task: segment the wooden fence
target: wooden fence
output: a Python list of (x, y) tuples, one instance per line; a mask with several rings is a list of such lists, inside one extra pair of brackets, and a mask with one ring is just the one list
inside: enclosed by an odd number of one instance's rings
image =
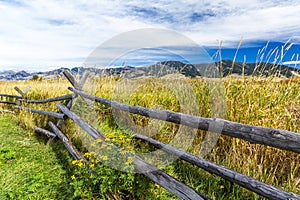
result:
[[(73, 86), (68, 89), (74, 93), (66, 95), (42, 100), (26, 100), (26, 94), (16, 87), (14, 88), (22, 96), (17, 96), (5, 94), (0, 94), (0, 103), (13, 104), (16, 108), (25, 110), (34, 113), (51, 116), (60, 120), (55, 124), (50, 121), (48, 123), (53, 131), (46, 130), (35, 126), (35, 131), (46, 135), (53, 138), (58, 137), (63, 143), (72, 156), (77, 160), (84, 159), (82, 155), (72, 143), (60, 129), (62, 124), (66, 118), (71, 119), (94, 139), (99, 139), (104, 142), (108, 143), (104, 134), (97, 130), (77, 115), (70, 111), (74, 100), (80, 96), (84, 99), (88, 99), (116, 109), (152, 118), (184, 125), (194, 128), (207, 131), (210, 125), (215, 125), (222, 124), (223, 128), (221, 134), (245, 140), (252, 143), (261, 144), (293, 152), (300, 153), (300, 134), (293, 132), (238, 123), (216, 118), (204, 118), (170, 111), (150, 109), (137, 106), (132, 106), (90, 95), (81, 90), (88, 76), (86, 72), (78, 83), (67, 70), (63, 73)], [(210, 173), (214, 174), (267, 198), (272, 199), (300, 199), (299, 195), (280, 189), (230, 169), (171, 146), (158, 141), (141, 134), (135, 134), (134, 137), (141, 140), (146, 141), (152, 145), (172, 155), (178, 156), (179, 158), (203, 169)], [(200, 193), (194, 189), (177, 180), (168, 174), (160, 170), (156, 167), (148, 163), (138, 156), (129, 152), (127, 155), (133, 157), (133, 162), (136, 171), (142, 173), (150, 179), (163, 187), (181, 199), (193, 200), (204, 199), (210, 198)], [(21, 106), (23, 102), (35, 104), (47, 103), (62, 100), (69, 100), (67, 107), (59, 103), (57, 105), (61, 113), (52, 112), (23, 107)], [(117, 149), (116, 145), (112, 146)]]

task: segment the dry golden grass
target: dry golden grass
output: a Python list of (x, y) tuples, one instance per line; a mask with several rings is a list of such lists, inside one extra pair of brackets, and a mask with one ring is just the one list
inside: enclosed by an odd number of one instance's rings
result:
[[(237, 122), (273, 128), (283, 129), (300, 133), (299, 121), (300, 123), (300, 78), (276, 80), (271, 78), (264, 78), (246, 77), (245, 79), (241, 78), (226, 78), (222, 79), (225, 88), (226, 96), (226, 119)], [(242, 140), (228, 137), (222, 136), (213, 150), (207, 157), (208, 159), (255, 178), (262, 181), (292, 192), (300, 194), (300, 155), (295, 153), (279, 150), (261, 145), (251, 144)], [(64, 80), (48, 81), (0, 82), (0, 93), (11, 94), (17, 94), (12, 87), (17, 86), (24, 90), (28, 84), (32, 88), (28, 94), (28, 99), (43, 99), (71, 93), (66, 88), (71, 85)], [(163, 87), (158, 89), (156, 85), (149, 81), (149, 83), (135, 91), (131, 96), (129, 103), (133, 105), (138, 105), (148, 107), (152, 107), (156, 105), (162, 105), (164, 109), (179, 111), (178, 100)], [(189, 79), (188, 81), (193, 87), (200, 106), (199, 116), (210, 117), (210, 107), (209, 92), (203, 79)], [(118, 79), (107, 77), (97, 81), (96, 92), (96, 96), (110, 99)], [(20, 112), (20, 119), (25, 126), (31, 128), (35, 125), (45, 127), (49, 118), (23, 112)], [(159, 133), (156, 137), (165, 142), (169, 142), (171, 136), (176, 134), (178, 127), (168, 123)], [(203, 131), (198, 131), (198, 134), (189, 150), (193, 153), (198, 154), (202, 142), (205, 134)], [(112, 118), (111, 110), (97, 104), (97, 111), (99, 114), (99, 121), (103, 120), (103, 114), (108, 118)], [(57, 111), (55, 103), (35, 106), (23, 104), (25, 106), (52, 111)], [(141, 125), (146, 125), (149, 121), (142, 116), (132, 116), (137, 123)], [(246, 192), (246, 197), (254, 198), (255, 195)], [(211, 192), (211, 198), (216, 198), (219, 196)], [(187, 180), (195, 180), (197, 177), (187, 177)], [(8, 107), (0, 105), (3, 109)], [(65, 127), (65, 131), (68, 131), (68, 127)], [(218, 181), (216, 178), (216, 185), (218, 185)], [(242, 197), (236, 197), (237, 200)]]

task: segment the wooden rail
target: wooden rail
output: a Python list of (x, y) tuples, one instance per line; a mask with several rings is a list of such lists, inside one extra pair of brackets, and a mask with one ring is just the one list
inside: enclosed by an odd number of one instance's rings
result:
[(15, 102), (6, 101), (0, 100), (0, 104), (1, 103), (12, 105), (17, 105), (17, 103)]
[(270, 199), (293, 199), (300, 198), (300, 196), (294, 194), (277, 188), (273, 186), (266, 184), (251, 177), (234, 171), (230, 169), (199, 157), (173, 147), (153, 139), (146, 136), (137, 133), (134, 137), (148, 142), (152, 145), (166, 152), (179, 157), (180, 158), (207, 171), (211, 173), (219, 176), (227, 180), (237, 184), (241, 186), (262, 196), (266, 197)]
[[(0, 103), (8, 104), (13, 105), (17, 105), (17, 102), (13, 101), (11, 101), (11, 99), (20, 100), (22, 99), (22, 96), (11, 95), (7, 94), (0, 94)], [(4, 99), (6, 100), (3, 100)]]
[(35, 131), (43, 134), (49, 137), (56, 137), (56, 134), (53, 133), (49, 131), (38, 127), (34, 127), (34, 129)]
[[(133, 163), (137, 171), (143, 174), (153, 181), (157, 183), (180, 198), (187, 200), (193, 199), (197, 200), (198, 199), (209, 199), (209, 198), (199, 193), (190, 187), (184, 184), (162, 171), (146, 162), (139, 157), (130, 153), (126, 153), (134, 159)], [(68, 108), (61, 104), (57, 104), (58, 108), (78, 125), (89, 134), (91, 135), (94, 140), (100, 139), (104, 142), (106, 142), (106, 138), (104, 134), (98, 131), (82, 119), (77, 115), (69, 110)], [(117, 149), (117, 146), (112, 146), (116, 149)]]
[(26, 92), (24, 92), (16, 86), (16, 87), (13, 88), (16, 90), (20, 95), (21, 93), (22, 98), (25, 99), (26, 97)]
[(22, 99), (22, 96), (11, 95), (7, 94), (0, 94), (0, 97), (15, 98), (16, 99)]
[(50, 127), (51, 127), (54, 132), (61, 140), (72, 156), (77, 160), (84, 159), (84, 158), (81, 154), (67, 137), (61, 132), (57, 126), (50, 121), (49, 123), (48, 123)]
[(73, 98), (73, 94), (69, 94), (67, 95), (60, 96), (58, 97), (52, 98), (41, 100), (34, 100), (20, 99), (21, 102), (29, 103), (40, 104), (52, 102), (64, 100), (69, 100)]
[(68, 89), (84, 98), (91, 100), (116, 109), (152, 118), (184, 125), (202, 130), (208, 130), (209, 126), (221, 126), (221, 134), (237, 138), (243, 139), (251, 143), (261, 144), (295, 152), (300, 154), (300, 134), (284, 130), (268, 128), (244, 124), (233, 122), (227, 120), (215, 118), (205, 118), (181, 113), (173, 112), (165, 110), (160, 110), (150, 109), (138, 106), (132, 106), (125, 104), (120, 103), (106, 99), (100, 98), (75, 89), (69, 87)]
[(64, 115), (59, 113), (47, 111), (40, 110), (29, 108), (24, 107), (20, 106), (15, 106), (15, 108), (16, 108), (27, 111), (33, 113), (35, 113), (49, 116), (54, 117), (60, 119), (65, 119), (63, 118), (64, 116)]
[[(65, 100), (69, 100), (68, 105), (56, 104), (62, 113), (38, 110), (19, 106), (14, 107), (30, 112), (54, 117), (59, 119), (56, 125), (51, 122), (48, 123), (53, 132), (35, 126), (35, 131), (44, 134), (49, 137), (54, 138), (58, 137), (63, 143), (73, 157), (78, 160), (84, 158), (81, 154), (71, 142), (60, 130), (61, 125), (66, 118), (71, 119), (94, 139), (100, 139), (107, 143), (105, 135), (97, 130), (71, 111), (74, 100), (80, 96), (85, 100), (90, 100), (113, 108), (131, 113), (188, 126), (202, 130), (208, 130), (210, 126), (221, 126), (221, 134), (237, 138), (240, 138), (252, 143), (267, 145), (273, 147), (298, 153), (300, 153), (300, 134), (284, 130), (268, 128), (243, 124), (215, 118), (205, 118), (164, 110), (157, 110), (136, 106), (132, 106), (90, 95), (81, 90), (87, 79), (88, 73), (84, 74), (80, 81), (77, 82), (70, 72), (65, 71), (64, 74), (75, 88), (68, 87), (74, 93), (42, 100), (26, 100), (26, 93), (15, 87), (15, 89), (23, 96), (0, 94), (0, 97), (14, 98), (20, 103), (14, 102), (0, 101), (2, 103), (17, 105), (24, 102), (28, 103), (39, 104)], [(148, 142), (153, 146), (203, 169), (209, 172), (241, 186), (260, 195), (270, 199), (300, 199), (299, 195), (282, 190), (230, 169), (173, 147), (153, 139), (137, 133), (134, 137)], [(128, 152), (127, 154), (133, 158), (136, 171), (142, 173), (150, 179), (163, 187), (175, 195), (182, 199), (210, 199), (206, 196), (199, 193), (192, 188), (180, 182), (171, 176), (146, 162), (136, 155)], [(119, 147), (114, 145), (115, 150)]]

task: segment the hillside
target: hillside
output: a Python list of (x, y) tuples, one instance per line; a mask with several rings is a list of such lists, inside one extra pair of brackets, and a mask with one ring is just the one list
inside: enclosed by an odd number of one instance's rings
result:
[(183, 75), (188, 77), (192, 77), (201, 76), (200, 72), (198, 70), (194, 65), (185, 63), (178, 61), (165, 61), (163, 62), (159, 62), (149, 66), (145, 66), (132, 69), (129, 74), (129, 77), (148, 76), (156, 76), (160, 77), (165, 76), (169, 74), (177, 74), (179, 73)]
[[(223, 59), (221, 68), (224, 76), (227, 76), (231, 74), (235, 74), (242, 75), (244, 69), (244, 75), (259, 75), (268, 76), (273, 75), (275, 74), (280, 76), (289, 77), (293, 76), (292, 72), (299, 72), (300, 70), (300, 69), (298, 69), (283, 65), (276, 65), (269, 63), (254, 63), (244, 64), (240, 62), (235, 62), (232, 68), (232, 61), (230, 60), (224, 60)], [(219, 67), (220, 67), (220, 63), (217, 63)]]
[[(76, 74), (82, 74), (86, 71), (99, 75), (117, 75), (126, 74), (130, 78), (134, 77), (147, 76), (159, 76), (157, 77), (165, 76), (171, 74), (181, 74), (187, 77), (192, 77), (203, 76), (204, 72), (203, 71), (209, 64), (189, 64), (178, 61), (162, 61), (149, 66), (135, 67), (130, 66), (107, 68), (95, 68), (75, 67), (71, 69), (67, 68), (61, 68), (45, 72), (38, 72), (30, 73), (23, 70), (18, 72), (10, 70), (0, 72), (0, 81), (15, 80), (25, 80), (32, 79), (33, 75), (37, 75), (46, 79), (51, 79), (57, 76), (61, 76), (63, 71), (67, 70), (72, 72)], [(253, 75), (268, 76), (276, 74), (277, 76), (284, 77), (292, 77), (295, 71), (297, 74), (300, 70), (298, 69), (283, 65), (276, 65), (269, 63), (250, 63), (234, 62), (234, 65), (232, 60), (223, 60), (223, 61), (214, 63), (218, 70), (222, 72), (222, 76), (227, 76), (233, 74), (250, 76)], [(219, 76), (219, 71), (217, 77)]]

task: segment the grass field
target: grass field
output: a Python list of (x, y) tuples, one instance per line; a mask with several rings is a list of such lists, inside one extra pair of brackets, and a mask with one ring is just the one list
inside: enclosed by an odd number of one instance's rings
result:
[(70, 158), (63, 148), (61, 144), (51, 145), (47, 145), (45, 138), (39, 137), (34, 137), (30, 130), (25, 130), (19, 126), (19, 120), (18, 116), (8, 115), (1, 115), (0, 120), (0, 200), (11, 199), (30, 199), (34, 200), (39, 199), (68, 199), (72, 196), (71, 189), (69, 186), (70, 179), (65, 165)]
[[(35, 198), (52, 198), (61, 197), (59, 191), (63, 191), (67, 194), (75, 192), (68, 186), (72, 172), (65, 170), (71, 163), (61, 158), (57, 158), (57, 152), (67, 155), (66, 151), (62, 150), (59, 141), (48, 146), (44, 144), (45, 140), (35, 136), (31, 130), (34, 125), (47, 128), (47, 122), (49, 118), (27, 113), (22, 111), (15, 117), (8, 115), (1, 115), (0, 132), (4, 146), (0, 146), (0, 148), (10, 149), (15, 158), (2, 161), (1, 173), (8, 174), (0, 177), (0, 181), (5, 183), (1, 195), (17, 195), (26, 192), (28, 184), (36, 183), (31, 186), (32, 190), (28, 197), (38, 192), (40, 196)], [(243, 79), (225, 78), (222, 81), (225, 90), (226, 120), (267, 127), (283, 129), (300, 133), (299, 121), (300, 113), (300, 96), (299, 89), (300, 79), (281, 79), (247, 77)], [(222, 136), (210, 154), (204, 157), (212, 161), (285, 190), (300, 194), (300, 155), (260, 145), (251, 144), (241, 140)], [(209, 174), (182, 161), (176, 161), (164, 169), (170, 174), (213, 199), (262, 199), (257, 195), (220, 178)], [(165, 109), (177, 111), (181, 111), (179, 103), (175, 96), (168, 92), (168, 89), (163, 87), (159, 88), (150, 82), (137, 90), (130, 96), (129, 104), (150, 107), (161, 105)], [(66, 88), (71, 85), (62, 79), (57, 81), (43, 81), (7, 82), (0, 83), (0, 93), (16, 94), (12, 87), (17, 86), (24, 90), (28, 84), (32, 87), (28, 95), (28, 99), (42, 99), (70, 93)], [(211, 117), (210, 108), (210, 95), (203, 79), (189, 79), (188, 81), (192, 86), (200, 106), (198, 116)], [(97, 104), (95, 108), (99, 116), (98, 120), (102, 131), (108, 134), (119, 133), (118, 127), (113, 120), (113, 116), (110, 109)], [(96, 90), (96, 96), (112, 99), (114, 86), (118, 83), (118, 79), (107, 77), (97, 81)], [(155, 184), (149, 183), (145, 199), (173, 199), (173, 196)], [(161, 141), (168, 143), (179, 127), (167, 122), (155, 137)], [(190, 153), (198, 154), (205, 134), (202, 130), (197, 132), (197, 136), (189, 149)], [(76, 144), (77, 139), (74, 133), (74, 128), (69, 121), (63, 129)], [(150, 123), (145, 117), (130, 115), (137, 124), (144, 126)], [(29, 107), (57, 111), (54, 103), (49, 105), (38, 105)], [(14, 164), (19, 164), (20, 171), (18, 177), (12, 175), (15, 171)], [(0, 110), (12, 109), (12, 107), (0, 105)], [(151, 149), (145, 143), (142, 150)], [(47, 171), (55, 169), (56, 175)], [(10, 131), (11, 138), (4, 134)], [(141, 150), (139, 146), (135, 151)], [(21, 145), (19, 141), (25, 141)], [(97, 192), (93, 192), (96, 198)], [(113, 192), (118, 194), (117, 190)]]

